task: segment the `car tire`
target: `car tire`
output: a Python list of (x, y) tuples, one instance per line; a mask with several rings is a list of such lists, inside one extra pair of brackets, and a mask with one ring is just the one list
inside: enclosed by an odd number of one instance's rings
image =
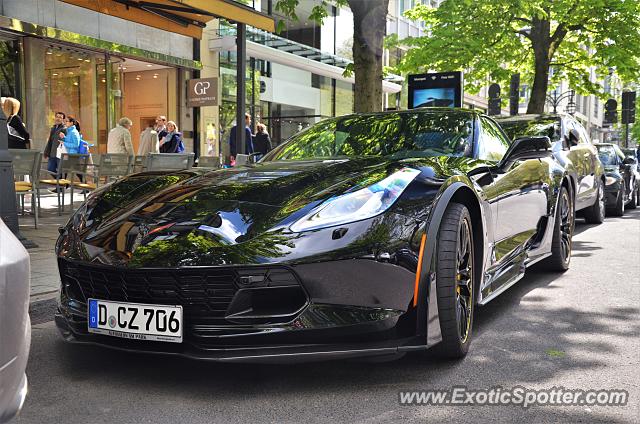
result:
[(626, 191), (626, 188), (624, 182), (622, 182), (620, 188), (619, 192), (616, 198), (616, 202), (614, 206), (611, 211), (611, 214), (614, 216), (620, 217), (624, 215), (624, 211), (625, 203), (624, 199)]
[(573, 203), (568, 190), (563, 186), (560, 191), (554, 221), (553, 234), (551, 250), (551, 256), (545, 259), (541, 264), (543, 268), (549, 271), (560, 272), (564, 272), (569, 269), (571, 257), (572, 243), (575, 216)]
[(450, 203), (446, 209), (439, 229), (437, 242), (438, 244), (436, 266), (437, 301), (442, 338), (440, 349), (441, 355), (452, 360), (466, 356), (471, 341), (475, 295), (475, 281), (473, 269), (474, 253), (472, 223), (470, 213), (464, 205), (457, 203)]
[(583, 213), (586, 222), (590, 224), (600, 224), (604, 222), (605, 214), (604, 192), (603, 185), (601, 180), (597, 180), (597, 191), (596, 200), (593, 205), (585, 209)]
[(636, 181), (636, 188), (632, 193), (631, 199), (629, 203), (627, 205), (629, 209), (636, 209), (639, 200), (638, 197), (639, 192), (640, 188), (639, 189), (638, 184)]

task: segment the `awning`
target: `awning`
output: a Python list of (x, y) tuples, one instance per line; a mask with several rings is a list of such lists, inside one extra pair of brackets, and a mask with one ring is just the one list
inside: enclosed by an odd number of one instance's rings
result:
[[(248, 29), (246, 46), (247, 56), (301, 69), (315, 74), (350, 83), (354, 83), (354, 77), (347, 77), (343, 75), (345, 68), (353, 62), (345, 58), (324, 52), (319, 50), (276, 35), (253, 29)], [(209, 39), (209, 50), (214, 52), (225, 51), (236, 51), (235, 29), (228, 27), (229, 31), (223, 30), (222, 34), (231, 34)], [(403, 78), (399, 76), (390, 74), (382, 81), (383, 93), (397, 93), (401, 91)]]
[(275, 32), (275, 23), (274, 19), (251, 8), (231, 0), (61, 0), (61, 1), (98, 12), (156, 28), (163, 29), (171, 28), (172, 32), (200, 39), (202, 35), (202, 30), (208, 21), (217, 18), (222, 18), (271, 32)]

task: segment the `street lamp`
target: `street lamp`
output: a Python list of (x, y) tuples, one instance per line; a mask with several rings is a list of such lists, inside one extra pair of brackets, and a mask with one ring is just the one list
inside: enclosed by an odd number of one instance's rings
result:
[[(37, 247), (37, 245), (23, 237), (19, 231), (19, 226), (17, 214), (17, 208), (15, 188), (11, 154), (8, 149), (8, 140), (7, 119), (1, 106), (0, 108), (0, 217), (9, 228), (23, 244), (26, 248)], [(32, 202), (34, 205), (38, 202)]]
[(576, 111), (575, 94), (575, 90), (570, 90), (559, 94), (556, 89), (552, 93), (547, 95), (546, 99), (549, 104), (553, 107), (553, 113), (556, 114), (557, 112), (557, 108), (563, 100), (568, 99), (568, 102), (565, 108), (565, 110), (568, 114), (573, 115)]

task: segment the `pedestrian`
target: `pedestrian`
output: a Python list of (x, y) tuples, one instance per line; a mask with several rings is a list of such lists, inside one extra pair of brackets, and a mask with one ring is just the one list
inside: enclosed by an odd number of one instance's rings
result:
[(122, 117), (118, 122), (117, 126), (110, 131), (108, 135), (107, 153), (134, 155), (134, 151), (131, 139), (130, 129), (132, 125), (132, 121), (126, 117)]
[[(245, 115), (245, 146), (246, 154), (250, 154), (254, 152), (254, 148), (252, 139), (253, 137), (250, 127), (251, 121), (251, 115), (247, 113)], [(236, 130), (237, 126), (235, 124), (231, 129), (230, 137), (229, 141), (230, 145), (230, 150), (231, 162), (235, 162), (235, 157), (237, 153), (236, 138)]]
[(30, 149), (30, 136), (18, 113), (20, 108), (20, 103), (16, 98), (8, 97), (4, 99), (2, 106), (4, 112), (7, 118), (8, 142), (8, 147), (11, 149)]
[(176, 123), (172, 121), (167, 121), (167, 134), (164, 138), (161, 144), (159, 149), (161, 153), (181, 153), (184, 151), (184, 147), (180, 132), (178, 130)]
[(73, 116), (69, 115), (64, 121), (66, 129), (65, 132), (59, 132), (59, 143), (58, 152), (60, 152), (60, 146), (63, 146), (63, 152), (56, 154), (59, 160), (61, 157), (62, 153), (77, 154), (80, 145), (81, 137), (79, 132), (80, 130), (80, 124)]
[(59, 160), (56, 156), (56, 151), (60, 137), (60, 133), (66, 134), (64, 122), (67, 115), (63, 112), (56, 112), (54, 116), (54, 125), (51, 127), (49, 136), (43, 154), (44, 159), (47, 160), (47, 169), (50, 173), (57, 174), (59, 162)]
[(259, 158), (263, 156), (267, 153), (272, 149), (271, 140), (269, 135), (266, 130), (266, 126), (262, 123), (258, 123), (256, 127), (257, 131), (253, 139), (253, 145), (255, 153), (259, 153)]
[(167, 127), (166, 129), (167, 120), (166, 116), (160, 115), (158, 115), (155, 120), (156, 124), (154, 129), (158, 134), (158, 139), (161, 141), (167, 134)]
[(159, 153), (159, 139), (157, 131), (154, 128), (154, 120), (147, 121), (147, 126), (144, 131), (141, 132), (139, 145), (137, 155), (140, 156), (144, 156), (148, 153)]

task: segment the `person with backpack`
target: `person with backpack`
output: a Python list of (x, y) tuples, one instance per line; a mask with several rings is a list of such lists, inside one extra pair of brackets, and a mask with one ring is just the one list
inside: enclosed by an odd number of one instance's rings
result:
[[(59, 134), (60, 139), (59, 142), (63, 147), (63, 153), (74, 154), (78, 154), (80, 145), (81, 138), (80, 133), (80, 125), (78, 121), (72, 115), (68, 115), (65, 120), (65, 125), (66, 129), (65, 133), (61, 132)], [(56, 156), (60, 159), (58, 155)], [(60, 145), (59, 150), (60, 152)]]
[(177, 126), (174, 121), (168, 121), (167, 126), (167, 134), (164, 138), (160, 147), (160, 153), (181, 153), (185, 150), (182, 138)]

